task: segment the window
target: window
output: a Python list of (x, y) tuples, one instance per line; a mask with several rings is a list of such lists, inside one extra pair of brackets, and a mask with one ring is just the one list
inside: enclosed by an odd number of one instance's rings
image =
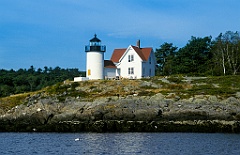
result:
[(133, 67), (129, 67), (128, 69), (128, 73), (129, 75), (134, 74), (134, 68)]
[(134, 61), (134, 55), (128, 55), (128, 62), (130, 62)]
[(151, 57), (149, 57), (149, 64), (151, 64)]

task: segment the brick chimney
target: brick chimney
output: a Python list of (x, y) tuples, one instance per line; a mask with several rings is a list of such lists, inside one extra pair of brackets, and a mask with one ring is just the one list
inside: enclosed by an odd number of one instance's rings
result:
[(140, 40), (137, 40), (136, 46), (139, 48), (140, 48)]

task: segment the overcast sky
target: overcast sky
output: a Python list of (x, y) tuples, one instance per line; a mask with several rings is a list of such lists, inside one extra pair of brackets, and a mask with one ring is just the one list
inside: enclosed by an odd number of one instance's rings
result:
[(79, 68), (79, 70), (85, 70), (86, 55), (84, 50), (84, 46), (89, 44), (89, 40), (92, 39), (95, 33), (102, 41), (102, 45), (106, 45), (107, 49), (105, 55), (105, 59), (110, 59), (112, 52), (114, 48), (126, 48), (130, 45), (135, 45), (138, 38), (141, 40), (141, 47), (153, 47), (154, 50), (165, 42), (173, 43), (176, 47), (181, 47), (185, 46), (192, 36), (200, 37), (211, 36), (214, 38), (220, 33), (224, 33), (229, 30), (234, 32), (240, 30), (240, 0), (0, 0), (0, 69), (15, 69), (24, 68), (28, 69), (32, 65), (36, 68), (50, 67), (73, 68)]

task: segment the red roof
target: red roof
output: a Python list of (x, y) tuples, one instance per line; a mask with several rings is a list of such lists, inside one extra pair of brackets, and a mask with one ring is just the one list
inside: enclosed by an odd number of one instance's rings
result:
[[(143, 48), (139, 48), (135, 46), (131, 45), (132, 49), (133, 48), (143, 61), (147, 61), (149, 58), (150, 54), (152, 50), (152, 48), (151, 47)], [(120, 59), (123, 55), (127, 49), (125, 48), (121, 49), (115, 49), (112, 55), (111, 60), (111, 61), (115, 62), (119, 62)]]
[(126, 50), (126, 48), (122, 48), (124, 49), (114, 49), (112, 56), (110, 60), (114, 62), (119, 62), (119, 60), (125, 52)]
[(117, 68), (111, 60), (104, 60), (104, 68)]

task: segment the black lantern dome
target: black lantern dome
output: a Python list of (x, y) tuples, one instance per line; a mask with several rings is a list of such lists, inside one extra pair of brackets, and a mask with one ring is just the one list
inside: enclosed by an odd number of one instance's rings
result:
[(106, 46), (101, 46), (101, 40), (97, 38), (97, 36), (95, 33), (94, 38), (93, 37), (90, 41), (90, 45), (85, 46), (85, 52), (97, 51), (101, 52), (105, 52), (106, 50)]

